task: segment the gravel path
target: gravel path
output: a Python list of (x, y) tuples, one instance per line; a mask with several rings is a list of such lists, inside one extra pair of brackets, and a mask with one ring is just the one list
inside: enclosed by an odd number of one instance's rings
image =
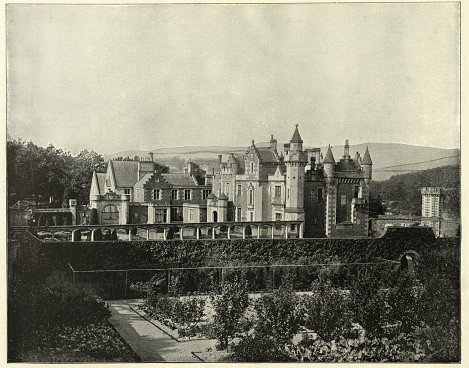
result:
[(139, 355), (143, 362), (160, 362), (164, 361), (173, 362), (200, 362), (200, 359), (195, 356), (192, 352), (204, 352), (213, 348), (214, 340), (198, 340), (178, 342), (171, 337), (156, 325), (150, 322), (132, 310), (131, 307), (136, 309), (136, 305), (142, 302), (141, 300), (117, 300), (108, 302), (109, 308), (111, 312), (111, 316), (110, 320), (117, 330), (135, 352)]

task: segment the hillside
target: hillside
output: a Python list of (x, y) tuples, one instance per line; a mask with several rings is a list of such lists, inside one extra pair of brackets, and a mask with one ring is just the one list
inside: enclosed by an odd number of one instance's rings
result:
[(370, 195), (375, 198), (379, 198), (386, 203), (389, 211), (396, 213), (405, 214), (420, 215), (421, 209), (421, 188), (429, 186), (446, 188), (445, 197), (445, 210), (454, 215), (459, 216), (460, 210), (460, 165), (453, 165), (451, 166), (445, 166), (417, 172), (393, 176), (388, 180), (380, 182), (371, 182)]
[[(444, 149), (395, 143), (365, 143), (350, 146), (350, 153), (353, 157), (357, 151), (363, 156), (368, 145), (373, 162), (373, 181), (385, 181), (394, 175), (430, 169), (443, 166), (459, 164), (460, 157), (458, 149)], [(171, 166), (172, 171), (180, 171), (189, 158), (205, 166), (217, 165), (218, 155), (222, 154), (225, 161), (230, 152), (240, 156), (245, 152), (247, 147), (221, 146), (188, 146), (184, 147), (163, 148), (152, 150), (155, 161)], [(126, 150), (103, 157), (107, 160), (120, 157), (149, 157), (148, 151), (136, 150)], [(334, 145), (332, 149), (335, 159), (339, 160), (343, 154), (343, 145)], [(257, 143), (258, 146), (267, 146), (268, 142)], [(328, 147), (320, 147), (324, 155)], [(284, 146), (279, 142), (278, 147)], [(304, 148), (313, 148), (307, 146)]]

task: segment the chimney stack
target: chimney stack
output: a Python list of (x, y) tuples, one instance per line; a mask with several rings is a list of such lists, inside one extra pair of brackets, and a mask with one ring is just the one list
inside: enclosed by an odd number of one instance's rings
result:
[(345, 142), (344, 151), (344, 157), (342, 158), (346, 159), (350, 159), (349, 148), (349, 141), (348, 138)]
[(275, 151), (277, 151), (277, 141), (278, 140), (274, 139), (273, 133), (271, 136), (270, 144), (270, 148)]

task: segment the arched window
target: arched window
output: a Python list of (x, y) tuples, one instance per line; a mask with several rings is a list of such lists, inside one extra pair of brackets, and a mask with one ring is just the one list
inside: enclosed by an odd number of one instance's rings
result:
[(249, 188), (249, 204), (252, 205), (253, 205), (254, 200), (253, 195), (254, 197), (253, 188)]

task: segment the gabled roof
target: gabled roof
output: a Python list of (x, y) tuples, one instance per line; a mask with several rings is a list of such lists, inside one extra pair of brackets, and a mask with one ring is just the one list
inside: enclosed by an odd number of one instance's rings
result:
[(98, 192), (100, 195), (105, 193), (105, 181), (106, 173), (96, 173), (95, 171), (96, 178), (97, 180)]
[(332, 152), (331, 147), (329, 144), (328, 150), (324, 159), (323, 164), (334, 164), (335, 162)]
[(295, 130), (291, 140), (289, 141), (292, 143), (303, 143), (303, 140), (302, 140), (298, 130), (298, 124), (296, 124)]
[(218, 198), (218, 200), (228, 200), (228, 198), (223, 192)]
[(270, 147), (268, 148), (257, 148), (257, 152), (261, 163), (275, 163), (279, 162), (277, 155), (276, 155), (274, 149), (273, 151)]
[(138, 162), (134, 161), (115, 161), (111, 160), (109, 164), (114, 175), (116, 187), (122, 188), (123, 187), (130, 188), (128, 187), (133, 187), (137, 180), (138, 166)]
[(368, 146), (367, 147), (364, 156), (361, 163), (363, 165), (372, 165), (372, 162), (371, 157), (369, 153)]
[(193, 177), (188, 174), (176, 173), (164, 173), (166, 174), (161, 174), (161, 175), (165, 181), (169, 184), (173, 186), (180, 187), (191, 187), (199, 185), (195, 182), (195, 181)]
[(143, 187), (151, 178), (154, 174), (155, 173), (146, 173), (134, 186), (134, 188), (143, 188)]
[(213, 192), (211, 192), (207, 198), (208, 199), (212, 199), (216, 200), (217, 198)]

